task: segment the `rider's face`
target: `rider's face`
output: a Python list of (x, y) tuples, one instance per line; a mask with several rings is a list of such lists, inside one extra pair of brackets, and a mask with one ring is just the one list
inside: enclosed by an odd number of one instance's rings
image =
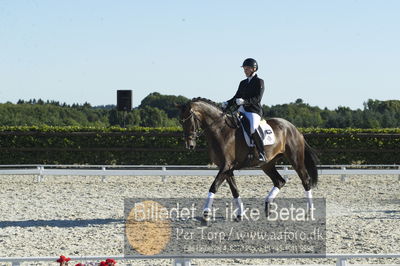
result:
[(253, 76), (252, 75), (256, 70), (256, 68), (248, 66), (244, 66), (243, 69), (246, 76), (247, 77)]

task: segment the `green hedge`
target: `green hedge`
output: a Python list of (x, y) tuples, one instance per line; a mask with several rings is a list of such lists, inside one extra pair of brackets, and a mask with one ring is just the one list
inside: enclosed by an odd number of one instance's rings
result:
[[(188, 165), (203, 165), (209, 163), (204, 139), (200, 138), (196, 151), (189, 151), (185, 149), (181, 128), (145, 128), (137, 127), (128, 129), (117, 127), (104, 128), (88, 127), (0, 127), (0, 149), (2, 153), (0, 164), (95, 164), (148, 165)], [(305, 128), (300, 130), (304, 133), (307, 140), (318, 152), (322, 164), (400, 164), (400, 129), (315, 129)]]
[(321, 159), (321, 164), (400, 164), (400, 128), (393, 129), (300, 129), (311, 146), (317, 150)]

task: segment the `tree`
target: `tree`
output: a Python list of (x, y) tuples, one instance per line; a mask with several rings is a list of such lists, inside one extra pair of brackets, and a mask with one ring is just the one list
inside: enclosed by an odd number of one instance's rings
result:
[[(69, 105), (55, 101), (31, 99), (27, 101), (21, 99), (15, 104), (8, 102), (0, 105), (0, 125), (7, 126), (34, 125), (39, 126), (43, 125), (56, 126), (124, 126), (128, 127), (133, 126), (163, 127), (168, 126), (179, 126), (179, 110), (175, 107), (175, 103), (184, 104), (189, 100), (182, 96), (162, 95), (156, 91), (144, 98), (139, 108), (136, 108), (129, 112), (119, 112), (115, 109), (115, 105), (100, 106), (92, 107), (89, 103)], [(297, 99), (294, 103), (269, 106), (263, 105), (264, 118), (281, 117), (291, 122), (298, 127), (311, 127), (344, 128), (348, 127), (365, 128), (394, 127), (400, 127), (400, 100), (383, 101), (370, 99), (364, 103), (364, 109), (351, 110), (347, 107), (340, 106), (334, 110), (324, 109), (304, 103), (302, 99)]]
[(111, 126), (120, 126), (122, 127), (139, 126), (141, 123), (140, 109), (134, 109), (129, 112), (123, 111), (118, 111), (117, 109), (113, 109), (106, 113), (108, 113), (108, 121)]
[(296, 99), (295, 104), (303, 104), (303, 100), (301, 98), (297, 98), (299, 99)]
[(176, 126), (173, 122), (169, 120), (167, 115), (164, 111), (159, 109), (155, 107), (147, 106), (142, 107), (144, 108), (139, 108), (140, 112), (141, 121), (140, 126), (151, 127), (159, 127)]
[(151, 93), (142, 100), (139, 109), (142, 109), (147, 106), (152, 107), (158, 108), (159, 110), (163, 110), (167, 115), (170, 118), (179, 118), (179, 109), (175, 108), (175, 104), (183, 104), (189, 101), (189, 99), (183, 96), (163, 95), (157, 92), (152, 92), (154, 93)]

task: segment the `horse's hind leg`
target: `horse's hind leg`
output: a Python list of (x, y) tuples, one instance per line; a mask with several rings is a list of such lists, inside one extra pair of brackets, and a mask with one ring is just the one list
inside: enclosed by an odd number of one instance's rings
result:
[(272, 188), (266, 197), (265, 202), (265, 213), (267, 217), (269, 214), (269, 206), (273, 201), (278, 194), (280, 190), (285, 184), (286, 182), (284, 178), (280, 175), (275, 166), (275, 162), (271, 162), (261, 167), (264, 172), (270, 177), (273, 183), (273, 187)]
[(284, 178), (280, 175), (275, 166), (275, 165), (274, 161), (269, 164), (265, 165), (261, 167), (264, 172), (269, 176), (273, 183), (273, 187), (269, 193), (266, 198), (266, 201), (272, 202), (279, 192), (280, 189), (284, 186), (286, 182)]
[(311, 185), (311, 179), (309, 175), (308, 174), (304, 161), (304, 148), (299, 148), (293, 157), (288, 157), (294, 169), (300, 178), (304, 189), (305, 191), (305, 196), (307, 200), (307, 209), (310, 210), (313, 206), (312, 194)]

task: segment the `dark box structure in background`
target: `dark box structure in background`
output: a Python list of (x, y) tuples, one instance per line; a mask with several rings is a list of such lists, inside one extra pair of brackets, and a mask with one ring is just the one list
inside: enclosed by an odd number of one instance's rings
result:
[(132, 90), (117, 90), (117, 110), (120, 111), (131, 111), (132, 107)]

